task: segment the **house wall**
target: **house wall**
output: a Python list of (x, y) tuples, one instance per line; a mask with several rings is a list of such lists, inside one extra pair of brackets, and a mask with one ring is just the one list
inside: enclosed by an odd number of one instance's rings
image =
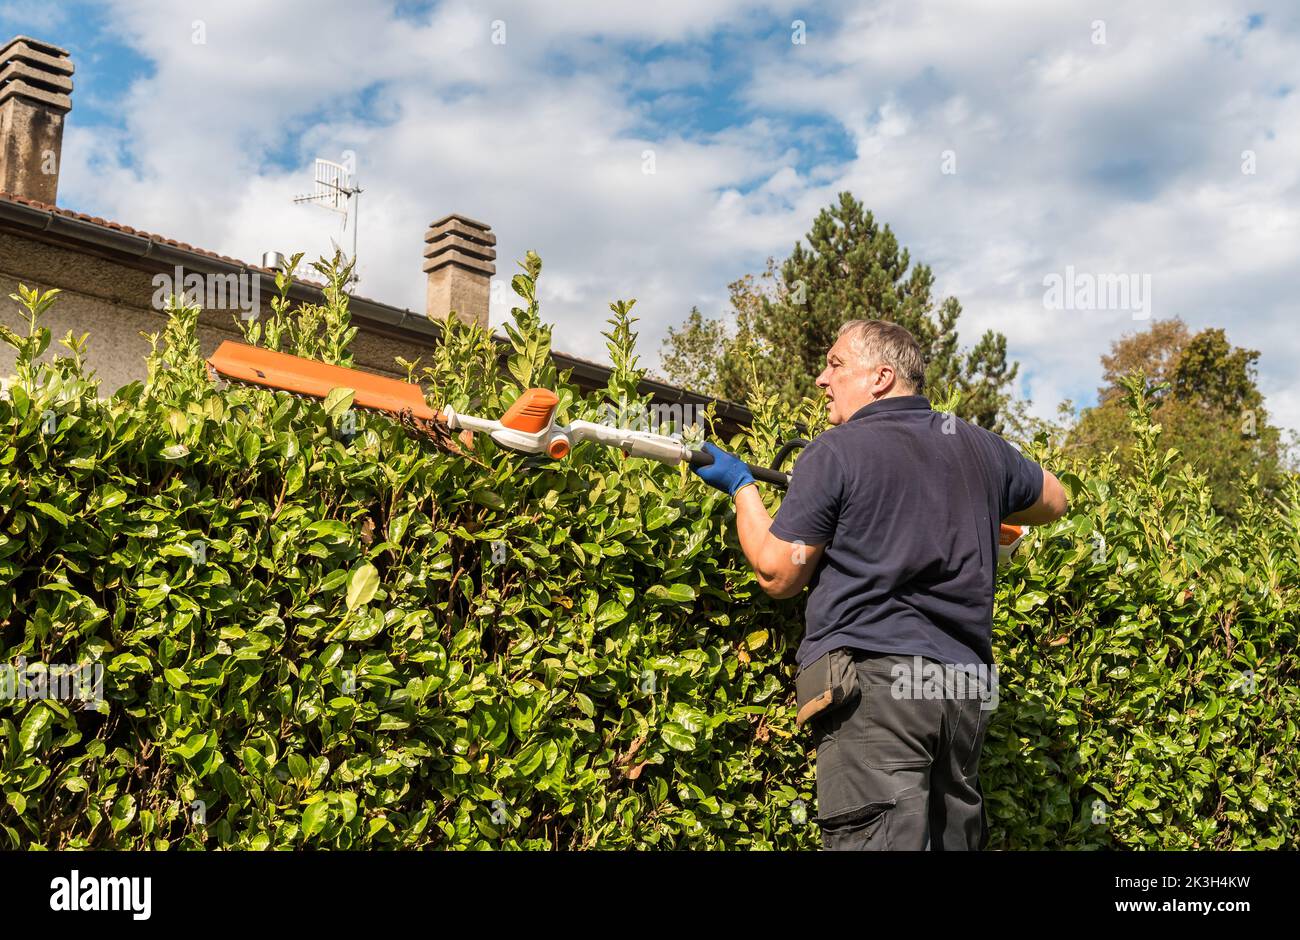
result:
[[(153, 307), (155, 273), (0, 230), (0, 322), (23, 335), (27, 332), (23, 309), (8, 296), (17, 293), (18, 283), (43, 289), (58, 288), (62, 292), (42, 321), (52, 332), (51, 346), (41, 358), (47, 361), (68, 351), (57, 342), (71, 330), (76, 337), (89, 332), (86, 362), (100, 381), (100, 394), (106, 397), (132, 381), (145, 379), (149, 343), (141, 333), (163, 333), (166, 315)], [(372, 371), (405, 378), (395, 363), (395, 357), (428, 359), (432, 346), (396, 340), (363, 330), (357, 334), (351, 346), (356, 366)], [(199, 320), (199, 338), (203, 356), (210, 356), (223, 339), (243, 339), (236, 321), (238, 310), (204, 308)], [(12, 375), (16, 351), (0, 342), (0, 375)], [(264, 292), (260, 298), (261, 315), (270, 315), (269, 298)]]

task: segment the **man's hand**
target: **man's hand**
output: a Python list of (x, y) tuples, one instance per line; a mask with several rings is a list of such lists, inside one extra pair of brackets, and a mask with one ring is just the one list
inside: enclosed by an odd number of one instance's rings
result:
[(692, 466), (694, 472), (712, 486), (732, 496), (742, 487), (756, 482), (745, 463), (735, 456), (717, 447), (709, 442), (704, 442), (703, 449), (714, 457), (714, 463), (704, 467)]

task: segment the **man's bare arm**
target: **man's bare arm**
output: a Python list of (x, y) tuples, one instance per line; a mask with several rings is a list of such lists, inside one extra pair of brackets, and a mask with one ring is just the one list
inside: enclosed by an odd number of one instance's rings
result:
[(823, 551), (824, 545), (803, 545), (787, 542), (771, 534), (772, 519), (763, 502), (757, 486), (743, 486), (735, 494), (737, 531), (743, 552), (754, 570), (760, 586), (767, 594), (777, 599), (790, 598), (800, 593), (810, 580)]
[(1068, 500), (1064, 489), (1057, 478), (1050, 472), (1043, 468), (1043, 486), (1039, 499), (1031, 506), (1006, 518), (1004, 522), (1014, 525), (1041, 525), (1052, 522), (1064, 515), (1068, 509)]

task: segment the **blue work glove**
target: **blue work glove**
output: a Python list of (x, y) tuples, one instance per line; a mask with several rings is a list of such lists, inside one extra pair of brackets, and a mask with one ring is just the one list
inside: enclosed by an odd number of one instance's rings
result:
[(728, 452), (721, 449), (710, 442), (705, 442), (702, 448), (713, 456), (714, 462), (706, 467), (691, 466), (695, 473), (708, 484), (733, 496), (742, 487), (756, 481), (743, 461)]

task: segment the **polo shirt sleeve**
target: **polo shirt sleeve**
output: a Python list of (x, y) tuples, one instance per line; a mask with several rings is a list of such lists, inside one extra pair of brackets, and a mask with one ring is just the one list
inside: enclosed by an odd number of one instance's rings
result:
[(1002, 492), (1003, 518), (1030, 507), (1040, 498), (1043, 484), (1043, 470), (1039, 464), (1023, 456), (1019, 450), (1000, 436), (991, 433), (999, 459)]
[(787, 542), (801, 541), (809, 545), (821, 545), (830, 541), (835, 532), (847, 483), (842, 462), (824, 437), (811, 443), (797, 459), (787, 493), (778, 511), (770, 530), (773, 535)]

